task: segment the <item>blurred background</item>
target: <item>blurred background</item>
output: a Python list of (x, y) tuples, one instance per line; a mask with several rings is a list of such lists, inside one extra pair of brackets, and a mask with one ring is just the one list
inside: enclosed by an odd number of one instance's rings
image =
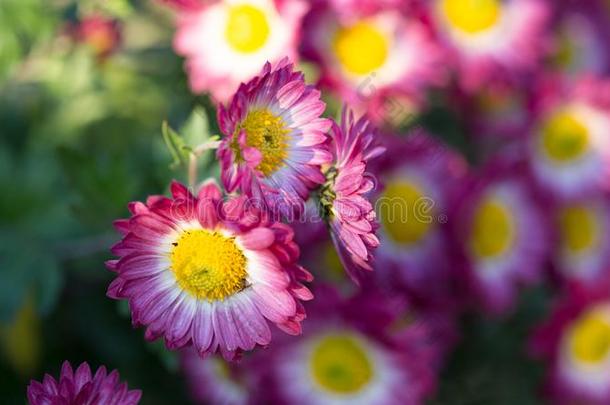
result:
[[(145, 343), (142, 329), (132, 329), (127, 303), (110, 300), (104, 295), (112, 276), (103, 263), (111, 257), (109, 248), (117, 239), (111, 221), (127, 216), (127, 202), (166, 192), (170, 179), (186, 180), (186, 169), (171, 136), (162, 136), (162, 121), (167, 121), (181, 142), (192, 145), (217, 131), (215, 104), (228, 100), (225, 91), (195, 78), (207, 74), (193, 59), (214, 57), (214, 53), (200, 55), (175, 40), (176, 29), (185, 30), (186, 15), (201, 12), (205, 2), (181, 0), (0, 0), (0, 291), (0, 403), (23, 404), (29, 379), (41, 379), (45, 371), (57, 376), (62, 360), (118, 369), (130, 386), (144, 390), (142, 404), (192, 404), (176, 353), (166, 350), (162, 342)], [(404, 140), (413, 129), (423, 130), (475, 171), (497, 160), (529, 155), (528, 142), (548, 110), (546, 99), (581, 97), (580, 91), (547, 96), (559, 87), (571, 89), (593, 79), (602, 83), (608, 74), (610, 6), (602, 1), (541, 1), (543, 13), (513, 6), (527, 1), (466, 2), (455, 9), (443, 4), (444, 18), (439, 18), (433, 1), (313, 1), (303, 2), (292, 52), (308, 81), (319, 85), (328, 104), (327, 116), (336, 117), (343, 102), (370, 115), (385, 135)], [(438, 372), (438, 385), (427, 401), (434, 404), (538, 404), (546, 367), (528, 356), (524, 345), (533, 327), (546, 317), (563, 279), (550, 247), (539, 266), (547, 282), (529, 284), (501, 316), (489, 316), (471, 308), (456, 316), (460, 338)], [(451, 30), (457, 27), (472, 33), (494, 20), (493, 7), (510, 7), (516, 20), (528, 21), (528, 29), (508, 20), (492, 35), (470, 42)], [(366, 29), (328, 33), (337, 26), (353, 28), (358, 19), (381, 21), (393, 30), (390, 35), (397, 45), (383, 48), (366, 34)], [(589, 85), (597, 94), (583, 96), (608, 116), (609, 86)], [(230, 72), (217, 78), (234, 90), (237, 83), (254, 75)], [(218, 175), (211, 156), (201, 163), (201, 178)], [(303, 256), (320, 267), (313, 245), (303, 244)], [(315, 269), (323, 280), (340, 285), (348, 281), (324, 274), (325, 269)], [(537, 192), (548, 192), (542, 170), (529, 169), (540, 177)], [(610, 136), (608, 122), (602, 120), (596, 130)], [(219, 70), (240, 69), (239, 61), (230, 61)], [(335, 37), (335, 44), (320, 46), (319, 37)], [(367, 55), (353, 56), (349, 41)], [(564, 140), (557, 153), (572, 153)], [(559, 230), (549, 227), (550, 240), (558, 238)], [(597, 193), (606, 202), (605, 189)], [(437, 254), (451, 255), (449, 248)]]

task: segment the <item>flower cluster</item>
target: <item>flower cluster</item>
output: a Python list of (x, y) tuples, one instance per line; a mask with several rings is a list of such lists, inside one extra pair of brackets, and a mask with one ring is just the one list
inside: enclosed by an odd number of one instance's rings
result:
[[(174, 51), (183, 57), (192, 93), (206, 93), (220, 134), (186, 150), (190, 160), (188, 187), (175, 180), (168, 186), (171, 196), (155, 195), (128, 205), (129, 217), (114, 222), (121, 239), (110, 249), (115, 257), (105, 263), (113, 275), (106, 296), (127, 302), (133, 327), (143, 327), (145, 340), (162, 339), (169, 350), (179, 350), (180, 364), (195, 402), (205, 404), (423, 404), (434, 394), (449, 354), (459, 340), (462, 315), (481, 312), (488, 319), (503, 319), (517, 312), (522, 291), (544, 284), (558, 302), (548, 321), (536, 327), (528, 353), (549, 365), (544, 393), (554, 404), (609, 404), (610, 398), (610, 161), (610, 18), (600, 19), (603, 3), (553, 2), (542, 0), (161, 0), (175, 12)], [(102, 367), (93, 377), (86, 363), (75, 371), (65, 362), (59, 382), (50, 377), (28, 387), (29, 403), (130, 404), (138, 402), (140, 391), (130, 391)], [(92, 21), (78, 31), (102, 55), (114, 50), (119, 37), (108, 34), (110, 25)], [(203, 182), (196, 182), (200, 152), (215, 149)]]
[[(188, 379), (207, 379), (215, 383), (192, 384), (196, 399), (213, 398), (216, 403), (341, 403), (348, 398), (357, 403), (422, 403), (458, 333), (455, 322), (465, 310), (479, 309), (490, 315), (509, 316), (516, 308), (520, 290), (547, 281), (564, 291), (576, 288), (584, 293), (609, 278), (610, 256), (604, 230), (610, 218), (607, 175), (610, 162), (610, 98), (607, 24), (600, 23), (601, 6), (556, 5), (542, 0), (484, 0), (386, 1), (324, 0), (305, 4), (295, 1), (223, 1), (194, 5), (168, 0), (178, 10), (177, 53), (184, 55), (193, 92), (209, 92), (215, 100), (229, 104), (219, 108), (218, 120), (223, 137), (217, 154), (225, 190), (252, 196), (279, 222), (291, 222), (307, 268), (334, 288), (315, 288), (303, 338), (279, 337), (267, 353), (258, 351), (237, 368), (221, 359), (201, 360), (193, 349), (183, 356)], [(425, 127), (432, 91), (443, 90), (468, 135), (466, 156), (440, 140), (447, 130)], [(597, 320), (587, 321), (577, 349), (603, 363), (606, 354), (584, 346), (610, 341), (602, 332), (605, 316), (600, 309)], [(607, 399), (592, 384), (549, 390), (551, 396), (599, 401)], [(319, 116), (324, 109), (319, 89), (339, 98), (357, 113), (344, 108), (337, 123)], [(263, 57), (271, 61), (255, 79), (238, 86), (252, 60)], [(308, 86), (284, 58), (301, 61), (318, 86)], [(413, 325), (396, 329), (396, 324), (415, 313), (427, 327), (416, 339)], [(210, 57), (217, 51), (197, 43), (206, 39), (229, 51), (227, 59)], [(556, 374), (556, 387), (568, 376), (586, 380), (576, 369)], [(373, 311), (383, 302), (397, 311), (392, 314)], [(216, 80), (220, 67), (211, 64), (224, 62), (223, 81)], [(233, 30), (238, 16), (247, 29)], [(372, 334), (362, 328), (365, 323), (377, 326)], [(408, 330), (402, 347), (395, 339)], [(401, 362), (406, 352), (412, 355), (410, 364)], [(421, 116), (424, 128), (411, 126)], [(436, 365), (430, 369), (416, 369), (424, 363)]]
[[(168, 348), (175, 349), (191, 346), (202, 356), (220, 352), (224, 358), (231, 359), (258, 346), (268, 346), (273, 336), (268, 324), (272, 323), (288, 334), (299, 334), (306, 315), (302, 302), (312, 299), (311, 291), (302, 283), (312, 281), (312, 275), (297, 263), (300, 253), (290, 222), (300, 219), (305, 202), (316, 189), (332, 235), (348, 272), (352, 275), (360, 269), (371, 270), (372, 250), (377, 247), (375, 214), (365, 195), (374, 187), (364, 176), (367, 162), (384, 151), (374, 145), (374, 130), (365, 118), (355, 121), (352, 113), (345, 110), (340, 125), (320, 117), (326, 105), (320, 99), (320, 92), (304, 82), (303, 75), (293, 70), (293, 65), (285, 59), (276, 65), (266, 64), (260, 74), (250, 81), (240, 86), (227, 108), (220, 106), (218, 112), (219, 125), (224, 135), (217, 149), (225, 191), (239, 193), (227, 196), (213, 179), (202, 183), (195, 195), (179, 182), (171, 183), (172, 198), (151, 195), (145, 203), (130, 203), (131, 218), (116, 221), (115, 226), (123, 238), (111, 250), (119, 259), (107, 261), (107, 265), (117, 276), (108, 289), (108, 297), (128, 300), (134, 326), (146, 325), (146, 338), (152, 340), (163, 337)], [(330, 136), (325, 133), (333, 124)]]

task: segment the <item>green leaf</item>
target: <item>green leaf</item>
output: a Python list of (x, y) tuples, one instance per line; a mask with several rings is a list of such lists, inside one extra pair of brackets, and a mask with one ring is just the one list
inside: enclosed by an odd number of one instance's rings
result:
[(184, 138), (185, 144), (189, 146), (193, 149), (199, 145), (209, 140), (210, 136), (209, 120), (205, 109), (201, 106), (196, 106), (192, 111), (189, 117), (181, 128), (180, 131)]
[(63, 286), (63, 277), (55, 257), (45, 255), (45, 265), (38, 268), (38, 273), (33, 281), (33, 286), (38, 313), (44, 316), (49, 314), (54, 309)]
[(133, 8), (128, 0), (106, 0), (99, 2), (99, 7), (105, 12), (119, 18), (125, 18), (129, 16), (133, 12)]
[(166, 145), (172, 157), (172, 163), (170, 164), (170, 168), (175, 169), (180, 166), (185, 165), (188, 161), (190, 149), (185, 143), (184, 139), (175, 131), (170, 127), (166, 120), (162, 125), (162, 134)]
[(0, 322), (10, 322), (15, 315), (17, 310), (22, 307), (26, 296), (30, 291), (34, 292), (38, 313), (47, 314), (53, 309), (60, 291), (62, 282), (62, 276), (58, 266), (56, 257), (37, 240), (34, 235), (21, 235), (17, 232), (7, 232), (0, 233)]
[(100, 11), (113, 17), (118, 18), (127, 18), (133, 11), (133, 7), (128, 0), (106, 0), (102, 1), (92, 0), (83, 0), (78, 4), (79, 10), (82, 15), (89, 15)]

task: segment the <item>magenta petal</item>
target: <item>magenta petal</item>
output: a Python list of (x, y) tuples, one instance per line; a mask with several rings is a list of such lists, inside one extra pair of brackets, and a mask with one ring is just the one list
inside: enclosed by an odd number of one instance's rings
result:
[(273, 231), (268, 228), (259, 227), (261, 228), (255, 228), (240, 237), (240, 240), (245, 248), (253, 250), (259, 250), (266, 249), (274, 243), (275, 237)]

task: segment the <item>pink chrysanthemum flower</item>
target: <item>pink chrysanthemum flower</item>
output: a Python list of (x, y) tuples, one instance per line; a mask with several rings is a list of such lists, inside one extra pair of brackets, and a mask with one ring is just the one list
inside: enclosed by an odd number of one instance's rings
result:
[(606, 191), (610, 189), (610, 109), (610, 80), (591, 77), (581, 77), (574, 81), (562, 79), (558, 77), (547, 77), (537, 91), (536, 121), (530, 134), (528, 151), (534, 176), (540, 185), (558, 198), (568, 200), (597, 194), (602, 190)]
[(305, 25), (305, 56), (318, 62), (322, 70), (321, 85), (335, 90), (342, 99), (358, 112), (367, 112), (370, 119), (376, 122), (401, 123), (425, 102), (424, 93), (430, 85), (442, 84), (448, 76), (443, 61), (443, 52), (433, 37), (430, 28), (416, 16), (406, 12), (404, 4), (384, 4), (392, 2), (348, 1), (333, 1), (328, 7), (320, 7), (309, 16)]
[(468, 131), (484, 150), (488, 147), (493, 148), (499, 141), (521, 141), (530, 129), (532, 114), (530, 107), (532, 85), (517, 86), (509, 80), (503, 80), (499, 79), (471, 93), (465, 93), (458, 90), (454, 93), (453, 105), (457, 107), (461, 116), (465, 118), (468, 127)]
[(557, 204), (552, 211), (557, 238), (554, 253), (554, 264), (563, 278), (570, 283), (581, 283), (587, 285), (594, 286), (610, 277), (610, 236), (607, 231), (610, 227), (610, 205), (607, 195), (601, 195), (593, 198), (581, 199)]
[(457, 257), (461, 258), (462, 264), (455, 267), (464, 271), (464, 275), (460, 279), (467, 283), (466, 288), (471, 291), (476, 303), (492, 314), (504, 313), (512, 309), (520, 286), (537, 281), (549, 252), (549, 241), (548, 222), (541, 208), (541, 202), (527, 178), (525, 165), (504, 161), (492, 165), (488, 165), (482, 174), (474, 176), (468, 181), (464, 182), (462, 192), (453, 205), (455, 211), (448, 216), (452, 222)]
[(514, 78), (516, 73), (530, 72), (537, 68), (548, 47), (547, 42), (546, 26), (550, 13), (550, 4), (541, 0), (434, 0), (429, 2), (433, 18), (440, 32), (441, 40), (451, 54), (450, 61), (455, 65), (462, 88), (469, 92), (474, 91), (499, 78), (508, 76)]
[(214, 0), (210, 1), (180, 0), (165, 0), (178, 8), (179, 12), (174, 47), (177, 53), (186, 57), (186, 69), (188, 73), (191, 89), (196, 93), (208, 91), (218, 103), (227, 101), (239, 84), (257, 74), (266, 61), (278, 62), (286, 56), (295, 62), (298, 58), (297, 45), (299, 41), (302, 17), (308, 9), (308, 2), (299, 0)]
[(383, 141), (388, 151), (377, 162), (375, 173), (381, 184), (376, 206), (381, 226), (378, 232), (381, 244), (375, 255), (376, 271), (382, 283), (406, 293), (416, 304), (453, 306), (451, 287), (451, 270), (454, 266), (447, 254), (438, 254), (448, 250), (447, 222), (451, 197), (469, 170), (463, 157), (454, 152), (421, 129), (407, 136), (386, 136)]
[(120, 25), (118, 21), (110, 19), (100, 15), (91, 15), (84, 18), (78, 23), (73, 25), (69, 28), (69, 32), (74, 40), (89, 45), (98, 57), (102, 59), (107, 57), (115, 51), (120, 46), (122, 37)]
[(299, 335), (305, 314), (300, 300), (312, 299), (310, 291), (301, 284), (301, 280), (311, 280), (309, 273), (295, 263), (299, 256), (299, 248), (293, 241), (293, 231), (288, 225), (271, 221), (267, 214), (252, 206), (246, 197), (235, 197), (223, 202), (220, 189), (212, 182), (203, 186), (195, 198), (182, 184), (175, 182), (171, 184), (172, 198), (157, 196), (150, 197), (146, 203), (135, 202), (130, 204), (131, 218), (117, 221), (116, 226), (124, 238), (111, 249), (121, 259), (108, 261), (108, 267), (118, 275), (108, 289), (108, 297), (129, 300), (134, 326), (147, 325), (146, 338), (150, 340), (164, 336), (168, 348), (173, 349), (193, 345), (200, 355), (219, 351), (230, 360), (243, 350), (251, 350), (257, 345), (266, 345), (272, 340), (268, 320), (287, 333)]
[(553, 52), (551, 60), (554, 67), (564, 73), (570, 75), (592, 74), (603, 75), (610, 72), (610, 27), (608, 23), (608, 16), (604, 14), (603, 5), (596, 1), (587, 2), (564, 2), (559, 7), (553, 39)]
[(308, 198), (310, 190), (325, 182), (320, 167), (332, 159), (325, 143), (327, 139), (327, 133), (332, 121), (320, 117), (326, 106), (320, 99), (320, 92), (313, 87), (305, 84), (302, 73), (293, 71), (293, 65), (285, 59), (277, 65), (266, 64), (259, 76), (240, 86), (227, 108), (220, 106), (218, 113), (219, 126), (225, 136), (220, 145), (217, 154), (222, 170), (221, 176), (224, 185), (229, 192), (239, 190), (266, 206), (274, 213), (278, 212), (286, 216), (304, 211), (303, 202)]
[(530, 350), (533, 355), (547, 361), (550, 365), (545, 392), (552, 404), (563, 405), (579, 404), (604, 405), (610, 403), (610, 290), (607, 280), (592, 289), (573, 288), (557, 306), (549, 318), (535, 332), (530, 343)]
[(258, 360), (253, 363), (262, 380), (257, 386), (265, 388), (257, 392), (261, 397), (257, 403), (299, 405), (304, 404), (413, 405), (422, 404), (435, 386), (434, 352), (437, 348), (426, 333), (426, 325), (417, 321), (395, 335), (394, 328), (408, 317), (408, 310), (404, 302), (370, 290), (359, 294), (350, 299), (342, 299), (336, 290), (327, 288), (316, 290), (316, 299), (307, 310), (311, 316), (307, 330), (302, 337), (296, 339), (288, 337), (269, 350), (257, 353)]
[(104, 366), (100, 367), (93, 376), (88, 364), (84, 362), (74, 372), (69, 362), (64, 361), (58, 381), (46, 373), (42, 383), (32, 380), (27, 390), (28, 401), (30, 405), (122, 405), (135, 405), (141, 400), (141, 390), (128, 390), (127, 384), (119, 382), (119, 373), (115, 370), (108, 374)]
[(375, 232), (378, 227), (375, 210), (365, 195), (374, 189), (375, 183), (366, 171), (368, 161), (383, 153), (385, 148), (374, 145), (376, 131), (365, 116), (356, 121), (352, 112), (343, 109), (340, 126), (334, 122), (331, 131), (331, 147), (334, 157), (333, 163), (326, 172), (326, 181), (320, 191), (320, 203), (323, 214), (329, 225), (332, 238), (344, 267), (351, 278), (357, 283), (362, 275), (361, 270), (371, 270), (372, 250), (380, 244)]

